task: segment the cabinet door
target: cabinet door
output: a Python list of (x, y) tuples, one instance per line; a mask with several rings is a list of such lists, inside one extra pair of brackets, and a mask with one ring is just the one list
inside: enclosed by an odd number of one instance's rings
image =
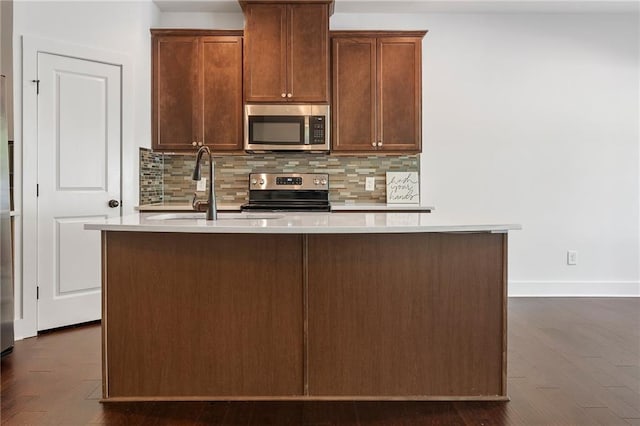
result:
[(202, 71), (201, 81), (202, 85), (202, 116), (200, 133), (202, 137), (198, 140), (203, 142), (215, 151), (232, 150), (242, 150), (242, 37), (201, 37)]
[(159, 150), (177, 150), (191, 148), (192, 142), (196, 139), (197, 127), (198, 90), (197, 89), (199, 61), (198, 52), (198, 38), (189, 36), (162, 36), (153, 38), (153, 62), (152, 140), (153, 148)]
[(378, 99), (378, 141), (383, 143), (378, 148), (384, 151), (421, 151), (421, 41), (414, 38), (396, 37), (378, 38), (377, 46), (378, 50), (378, 78), (379, 82)]
[(245, 101), (283, 101), (286, 97), (287, 90), (286, 85), (286, 70), (287, 36), (286, 25), (287, 9), (285, 4), (247, 4), (245, 14), (246, 18), (244, 44), (245, 42), (244, 74)]
[(287, 96), (288, 100), (303, 102), (329, 102), (328, 87), (329, 71), (328, 56), (328, 4), (299, 4), (297, 5), (289, 5), (288, 25), (289, 35), (289, 48), (287, 85), (288, 89)]
[(332, 136), (332, 150), (337, 151), (375, 151), (376, 133), (376, 38), (363, 38), (334, 38), (332, 43), (333, 81)]

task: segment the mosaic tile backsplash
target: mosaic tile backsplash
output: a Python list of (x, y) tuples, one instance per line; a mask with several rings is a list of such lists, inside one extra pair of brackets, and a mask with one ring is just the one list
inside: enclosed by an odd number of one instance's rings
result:
[[(334, 202), (351, 200), (366, 203), (377, 202), (382, 203), (386, 202), (385, 175), (387, 171), (419, 171), (419, 155), (395, 156), (338, 156), (302, 153), (272, 153), (268, 154), (214, 156), (216, 185), (215, 189), (218, 202), (232, 203), (237, 202), (242, 203), (248, 200), (248, 176), (250, 172), (293, 173), (328, 173), (330, 185), (330, 201)], [(190, 202), (196, 187), (196, 182), (191, 180), (191, 174), (195, 165), (195, 154), (171, 154), (155, 153), (148, 149), (140, 148), (140, 204)], [(365, 177), (375, 177), (376, 185), (374, 191), (365, 191)], [(208, 166), (202, 168), (202, 176), (208, 178)], [(204, 198), (206, 193), (202, 192), (200, 196)]]
[(163, 156), (148, 149), (141, 149), (139, 155), (139, 183), (140, 187), (139, 200), (140, 204), (153, 204), (163, 202)]

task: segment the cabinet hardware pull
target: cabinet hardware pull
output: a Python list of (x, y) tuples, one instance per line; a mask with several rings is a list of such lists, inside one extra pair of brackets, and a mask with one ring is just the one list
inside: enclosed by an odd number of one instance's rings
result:
[(197, 146), (197, 142), (195, 141), (193, 141), (192, 144), (192, 146), (195, 146), (193, 147)]
[(378, 147), (381, 147), (383, 145), (382, 141), (379, 141), (377, 144)]
[(285, 98), (286, 96), (285, 92), (284, 94), (283, 92), (281, 95), (282, 98)]
[(372, 146), (375, 147), (376, 146), (376, 142), (374, 142), (376, 141), (372, 142)]
[(203, 146), (203, 142), (198, 142), (198, 146)]
[(293, 97), (292, 96), (292, 93), (288, 93), (287, 96), (289, 98)]

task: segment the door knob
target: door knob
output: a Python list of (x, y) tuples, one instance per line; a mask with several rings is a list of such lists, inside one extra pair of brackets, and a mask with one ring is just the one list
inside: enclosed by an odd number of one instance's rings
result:
[(109, 200), (108, 205), (110, 208), (114, 208), (119, 207), (120, 204), (118, 200), (112, 199), (113, 200)]

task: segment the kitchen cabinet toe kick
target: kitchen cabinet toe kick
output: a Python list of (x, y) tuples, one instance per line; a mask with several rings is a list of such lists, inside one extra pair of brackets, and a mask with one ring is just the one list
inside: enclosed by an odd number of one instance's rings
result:
[(164, 397), (115, 397), (98, 400), (102, 403), (157, 402), (190, 402), (209, 401), (213, 402), (230, 401), (307, 401), (311, 402), (334, 401), (420, 401), (426, 402), (449, 401), (481, 401), (504, 402), (510, 401), (510, 397), (501, 395), (491, 396), (486, 396), (482, 395), (474, 396), (424, 396), (420, 395), (414, 396), (363, 396), (359, 395), (349, 396), (330, 396), (294, 395), (292, 396), (196, 396), (182, 397), (178, 396)]

